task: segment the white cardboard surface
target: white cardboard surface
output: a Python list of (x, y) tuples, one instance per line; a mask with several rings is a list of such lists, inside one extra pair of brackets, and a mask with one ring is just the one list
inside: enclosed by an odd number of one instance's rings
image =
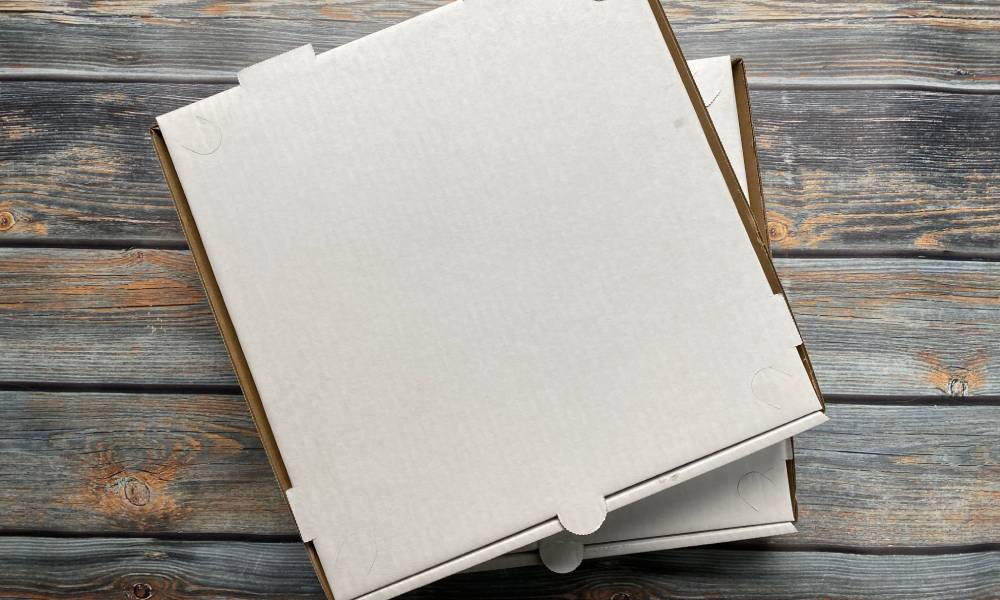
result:
[[(506, 568), (542, 563), (559, 572), (572, 571), (584, 559), (731, 541), (794, 532), (794, 511), (785, 462), (792, 457), (792, 444), (787, 440), (611, 513), (596, 533), (584, 536), (562, 533), (540, 542), (543, 552), (539, 553), (539, 544), (534, 544), (473, 569)], [(746, 195), (747, 184), (731, 57), (723, 56), (689, 61), (689, 65), (723, 145)]]
[(313, 542), (338, 599), (389, 597), (568, 528), (583, 535), (599, 527), (606, 513), (745, 455), (825, 420), (796, 348), (800, 341), (783, 299), (773, 296), (646, 0), (535, 2), (528, 0), (464, 0), (315, 57), (308, 46), (240, 72), (241, 85), (158, 119), (293, 485), (288, 495), (303, 538)]

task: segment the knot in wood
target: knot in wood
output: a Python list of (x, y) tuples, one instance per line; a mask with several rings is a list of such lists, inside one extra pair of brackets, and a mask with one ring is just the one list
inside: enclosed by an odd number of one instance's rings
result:
[(768, 221), (767, 228), (768, 238), (772, 241), (780, 241), (785, 239), (789, 233), (787, 225), (779, 221)]
[(950, 397), (968, 397), (969, 385), (965, 379), (958, 377), (953, 377), (948, 381), (947, 390)]
[(124, 483), (124, 493), (127, 500), (132, 504), (136, 506), (144, 506), (149, 502), (150, 496), (150, 490), (147, 484), (136, 478), (130, 476)]
[(8, 211), (0, 211), (0, 231), (5, 231), (9, 230), (13, 227), (15, 223), (15, 219), (12, 213)]
[(145, 583), (135, 583), (132, 587), (132, 594), (134, 598), (141, 600), (147, 599), (152, 597), (152, 588), (149, 584)]

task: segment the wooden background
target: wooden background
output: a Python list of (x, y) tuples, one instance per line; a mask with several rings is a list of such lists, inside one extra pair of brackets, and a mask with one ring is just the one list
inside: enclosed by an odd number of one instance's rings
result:
[[(769, 211), (769, 231), (779, 268), (829, 402), (830, 423), (797, 439), (801, 534), (772, 540), (596, 561), (565, 577), (534, 568), (454, 577), (413, 594), (412, 598), (578, 598), (614, 600), (657, 598), (999, 598), (1000, 589), (1000, 2), (693, 0), (664, 3), (689, 59), (731, 53), (747, 59)], [(319, 598), (319, 590), (257, 439), (179, 229), (147, 132), (154, 116), (231, 86), (237, 69), (306, 42), (323, 51), (432, 8), (443, 0), (235, 1), (180, 0), (82, 1), (1, 0), (0, 22), (0, 598)], [(305, 218), (276, 205), (274, 219)]]

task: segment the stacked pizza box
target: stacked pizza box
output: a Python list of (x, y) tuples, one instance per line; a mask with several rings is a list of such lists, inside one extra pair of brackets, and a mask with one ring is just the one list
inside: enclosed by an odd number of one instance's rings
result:
[(325, 591), (338, 600), (389, 598), (460, 571), (542, 565), (558, 572), (573, 571), (584, 559), (791, 533), (796, 519), (792, 436), (826, 421), (822, 400), (763, 235), (763, 203), (743, 60), (721, 57), (686, 61), (657, 0), (460, 0), (320, 55), (307, 45), (242, 70), (236, 87), (159, 117), (152, 136), (200, 274), (260, 435)]

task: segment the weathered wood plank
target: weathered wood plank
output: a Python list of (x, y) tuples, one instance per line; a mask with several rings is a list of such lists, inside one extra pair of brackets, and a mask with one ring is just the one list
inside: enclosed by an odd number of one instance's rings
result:
[(294, 536), (298, 533), (268, 463), (243, 398), (239, 395), (95, 394), (0, 392), (0, 507), (0, 531), (57, 531), (65, 533), (215, 533)]
[(183, 236), (149, 137), (149, 128), (155, 124), (155, 116), (219, 91), (226, 86), (120, 85), (0, 82), (3, 112), (0, 116), (0, 210), (9, 214), (12, 222), (0, 227), (0, 243), (23, 240), (71, 240), (91, 242), (137, 240), (141, 243), (183, 243)]
[[(136, 0), (124, 3), (82, 3), (65, 0), (7, 0), (0, 12), (18, 12), (48, 14), (53, 18), (61, 16), (131, 16), (153, 18), (177, 18), (250, 17), (261, 19), (284, 19), (342, 21), (396, 20), (411, 17), (444, 4), (450, 0), (338, 0), (334, 2), (323, 0), (260, 1), (249, 3), (236, 0), (190, 0), (180, 3), (161, 0)], [(709, 7), (696, 0), (671, 0), (667, 5), (673, 18), (688, 21), (708, 20), (717, 21), (749, 20), (770, 21), (816, 19), (873, 19), (922, 17), (948, 19), (1000, 19), (1000, 4), (994, 1), (940, 0), (849, 1), (787, 0), (716, 1)]]
[(955, 397), (995, 396), (1000, 390), (1000, 263), (923, 260), (827, 259), (779, 259), (776, 263), (823, 390), (829, 394), (881, 396), (937, 395)]
[[(959, 94), (882, 90), (830, 90), (784, 91), (758, 90), (752, 96), (774, 247), (778, 250), (998, 253), (1000, 246), (1000, 95)], [(146, 132), (155, 116), (224, 89), (225, 85), (123, 84), (36, 82), (1, 82), (4, 112), (0, 120), (0, 210), (12, 214), (14, 225), (0, 230), (0, 242), (75, 241), (85, 243), (183, 244), (183, 237)]]
[[(150, 534), (177, 533), (296, 536), (296, 529), (281, 498), (243, 401), (240, 396), (42, 393), (0, 392), (0, 491), (0, 530), (83, 534), (136, 533)], [(932, 546), (990, 543), (1000, 540), (1000, 408), (830, 405), (831, 422), (796, 439), (800, 535), (773, 539), (776, 546), (813, 544), (825, 547)]]
[[(0, 382), (92, 382), (109, 384), (236, 385), (232, 371), (188, 252), (160, 250), (79, 250), (0, 248), (0, 375)], [(923, 260), (807, 259), (779, 259), (778, 265), (821, 384), (826, 394), (963, 397), (994, 396), (1000, 393), (1000, 263)]]
[[(1000, 551), (934, 556), (874, 556), (811, 552), (752, 552), (718, 549), (690, 549), (584, 563), (574, 574), (560, 575), (535, 567), (496, 572), (457, 575), (409, 594), (404, 598), (467, 599), (579, 598), (597, 600), (637, 600), (649, 598), (757, 598), (797, 600), (808, 597), (835, 599), (994, 599), (1000, 591)], [(322, 595), (302, 547), (297, 544), (106, 539), (74, 540), (0, 537), (0, 597), (88, 600), (154, 598), (159, 600), (200, 598), (263, 599), (320, 599)]]
[(192, 261), (188, 252), (146, 250), (114, 251), (30, 249), (0, 249), (0, 382), (73, 382), (230, 385), (236, 384), (230, 363)]
[[(60, 3), (48, 9), (35, 2), (16, 3), (4, 17), (2, 78), (68, 74), (76, 76), (147, 77), (184, 75), (205, 78), (230, 77), (240, 68), (304, 43), (313, 43), (319, 51), (338, 46), (445, 3), (441, 0), (410, 0), (405, 2), (273, 3), (248, 4), (231, 2), (155, 3), (102, 3), (98, 9)], [(731, 1), (722, 3), (670, 2), (665, 4), (685, 51), (692, 56), (742, 54), (753, 62), (755, 81), (813, 83), (833, 78), (853, 82), (945, 83), (996, 90), (1000, 75), (997, 58), (1000, 41), (996, 4), (951, 3), (932, 8), (925, 2), (834, 3), (830, 8), (819, 2), (784, 2), (776, 0), (744, 3)]]
[(769, 218), (769, 233), (774, 251), (819, 250), (839, 252), (954, 252), (996, 255), (1000, 247), (1000, 95), (965, 95), (911, 92), (833, 90), (800, 92), (756, 92), (751, 96)]
[(76, 600), (139, 599), (258, 599), (262, 598), (322, 600), (322, 593), (303, 546), (297, 543), (263, 543), (196, 541), (163, 541), (151, 539), (62, 539), (0, 536), (0, 597), (40, 600), (72, 599)]
[(926, 407), (831, 405), (827, 408), (831, 421), (796, 438), (797, 497), (800, 511), (799, 535), (772, 539), (775, 545), (867, 546), (872, 547), (942, 545), (1000, 542), (1000, 407)]

